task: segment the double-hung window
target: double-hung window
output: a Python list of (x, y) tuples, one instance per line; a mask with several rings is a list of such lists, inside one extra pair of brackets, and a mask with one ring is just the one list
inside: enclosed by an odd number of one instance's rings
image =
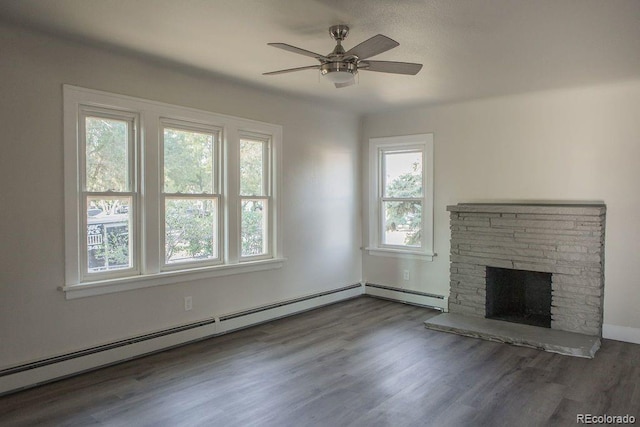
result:
[(139, 214), (139, 189), (137, 175), (138, 141), (138, 115), (129, 112), (81, 106), (78, 113), (78, 135), (81, 142), (78, 161), (80, 184), (79, 190), (81, 234), (79, 242), (80, 251), (83, 255), (80, 260), (82, 280), (98, 280), (104, 277), (116, 277), (130, 275), (139, 273), (139, 260), (137, 256), (139, 244), (139, 229), (136, 219)]
[(182, 268), (190, 264), (207, 265), (220, 263), (222, 250), (220, 211), (221, 201), (220, 180), (218, 174), (220, 170), (220, 152), (219, 148), (220, 130), (213, 127), (199, 126), (186, 122), (165, 120), (161, 120), (162, 162), (162, 186), (160, 207), (162, 214), (163, 262), (165, 268)]
[(422, 134), (396, 137), (374, 138), (370, 139), (370, 160), (369, 165), (370, 173), (369, 244), (368, 249), (371, 254), (378, 255), (408, 257), (432, 260), (433, 254), (433, 134)]
[(281, 267), (283, 261), (278, 223), (279, 158), (282, 130), (279, 126), (151, 101), (64, 85), (65, 191), (65, 291), (68, 298), (95, 295), (150, 286)]
[(240, 194), (239, 198), (240, 210), (241, 259), (257, 259), (269, 257), (269, 243), (272, 239), (268, 225), (271, 200), (271, 191), (270, 138), (263, 136), (246, 134), (241, 136), (239, 149), (240, 171)]

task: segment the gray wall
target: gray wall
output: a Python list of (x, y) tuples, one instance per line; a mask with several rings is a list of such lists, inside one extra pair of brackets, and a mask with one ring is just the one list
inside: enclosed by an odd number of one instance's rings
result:
[[(0, 368), (244, 309), (337, 288), (361, 281), (360, 233), (359, 120), (355, 114), (228, 83), (203, 74), (43, 36), (0, 25), (0, 114), (1, 132), (0, 181), (2, 185), (0, 214)], [(64, 284), (62, 87), (65, 83), (283, 125), (283, 160), (284, 252), (288, 259), (282, 269), (203, 280), (67, 301), (57, 287)], [(193, 311), (185, 312), (183, 306), (184, 295), (193, 295)]]
[[(366, 116), (363, 125), (363, 177), (368, 177), (368, 139), (372, 137), (433, 132), (435, 157), (435, 252), (439, 253), (432, 263), (408, 261), (364, 255), (364, 279), (370, 282), (400, 286), (421, 291), (449, 295), (449, 217), (445, 206), (461, 202), (550, 200), (555, 201), (601, 201), (607, 204), (605, 255), (604, 335), (609, 337), (640, 342), (640, 231), (640, 139), (640, 80), (609, 85), (544, 92), (481, 100), (430, 108), (415, 108)], [(411, 269), (410, 281), (402, 280), (402, 269)], [(368, 206), (368, 195), (364, 191), (364, 206)]]

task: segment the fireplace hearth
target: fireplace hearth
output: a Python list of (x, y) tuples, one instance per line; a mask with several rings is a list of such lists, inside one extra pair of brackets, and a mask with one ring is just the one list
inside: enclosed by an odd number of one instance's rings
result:
[[(443, 322), (448, 324), (453, 316), (464, 316), (463, 324), (471, 324), (474, 318), (492, 325), (515, 321), (525, 327), (542, 326), (540, 334), (545, 330), (559, 331), (598, 339), (586, 357), (591, 357), (599, 345), (602, 329), (604, 286), (604, 247), (606, 206), (602, 204), (499, 203), (491, 204), (469, 203), (449, 206), (451, 235), (449, 313), (443, 315)], [(520, 343), (519, 337), (509, 337), (506, 341)], [(554, 334), (554, 349), (559, 335)], [(540, 346), (537, 341), (532, 346)]]

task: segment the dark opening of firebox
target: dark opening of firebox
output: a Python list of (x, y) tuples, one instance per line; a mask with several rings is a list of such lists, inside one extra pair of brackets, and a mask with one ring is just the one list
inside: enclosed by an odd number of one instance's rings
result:
[(535, 272), (521, 270), (487, 267), (486, 272), (486, 318), (495, 319), (549, 328), (551, 324), (551, 273)]

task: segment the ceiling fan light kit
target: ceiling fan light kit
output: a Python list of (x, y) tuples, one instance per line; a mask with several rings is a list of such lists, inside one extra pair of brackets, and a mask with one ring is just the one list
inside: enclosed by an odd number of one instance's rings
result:
[(334, 84), (339, 83), (346, 83), (352, 80), (357, 72), (357, 68), (355, 64), (346, 62), (330, 62), (321, 65), (320, 68), (321, 74)]
[(269, 43), (268, 45), (302, 55), (312, 57), (319, 61), (319, 65), (300, 67), (264, 73), (264, 75), (274, 75), (310, 69), (316, 69), (338, 88), (349, 86), (355, 83), (355, 75), (362, 70), (397, 74), (416, 75), (421, 69), (423, 64), (388, 61), (370, 61), (369, 58), (396, 47), (400, 44), (384, 35), (379, 34), (346, 51), (341, 44), (348, 34), (350, 28), (346, 25), (334, 25), (329, 28), (329, 34), (337, 43), (333, 51), (326, 55), (322, 55), (283, 43)]

